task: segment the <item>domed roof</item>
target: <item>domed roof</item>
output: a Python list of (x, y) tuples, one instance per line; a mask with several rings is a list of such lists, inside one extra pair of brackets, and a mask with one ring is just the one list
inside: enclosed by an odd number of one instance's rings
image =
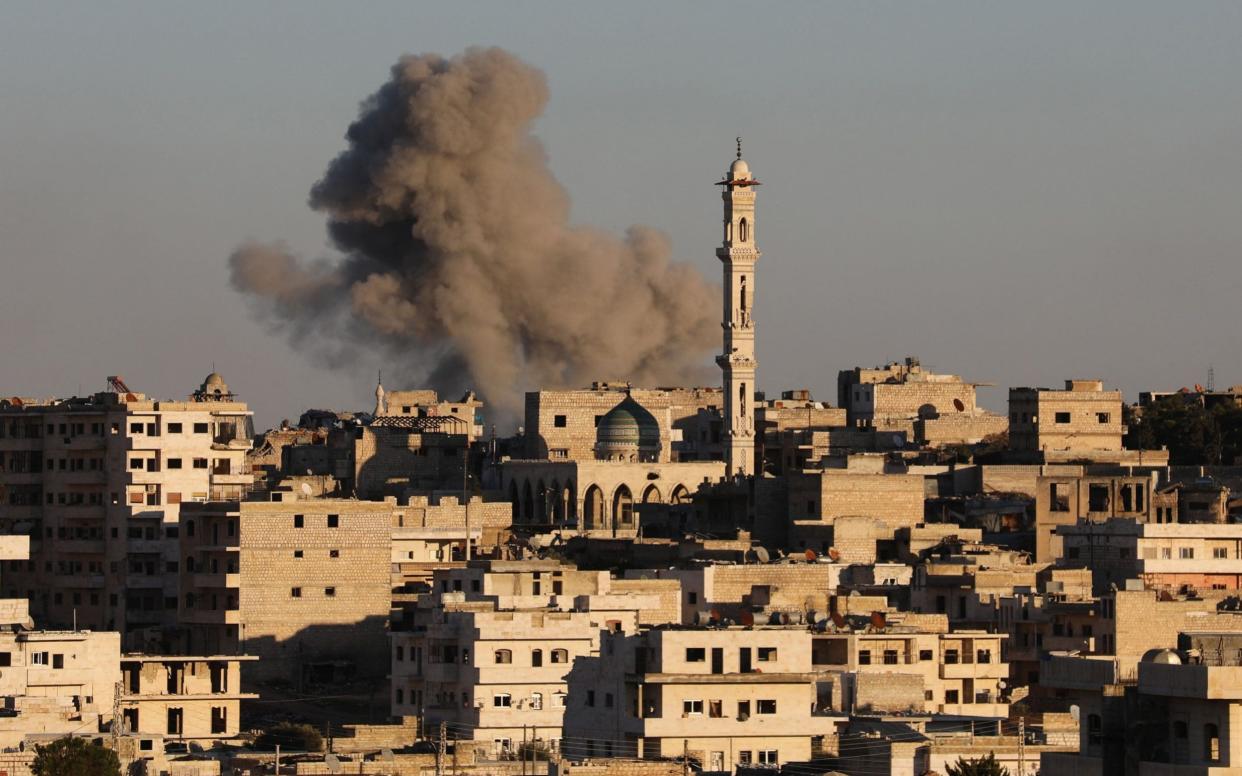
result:
[(748, 180), (751, 176), (748, 164), (744, 160), (739, 157), (730, 165), (729, 180)]
[(224, 386), (225, 382), (219, 373), (214, 371), (208, 375), (203, 382), (204, 388), (220, 386)]
[(602, 417), (596, 429), (596, 439), (597, 453), (621, 452), (623, 448), (646, 450), (658, 450), (660, 445), (660, 431), (659, 424), (653, 415), (627, 393), (626, 397)]

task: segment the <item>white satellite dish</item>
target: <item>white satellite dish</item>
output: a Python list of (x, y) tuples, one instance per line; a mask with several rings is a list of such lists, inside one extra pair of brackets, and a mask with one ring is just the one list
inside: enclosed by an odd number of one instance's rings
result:
[(1070, 706), (1069, 712), (1072, 719), (1077, 723), (1080, 719), (1080, 708), (1076, 703)]
[(312, 495), (312, 486), (308, 483), (304, 482), (300, 484), (300, 489), (303, 494), (308, 497)]

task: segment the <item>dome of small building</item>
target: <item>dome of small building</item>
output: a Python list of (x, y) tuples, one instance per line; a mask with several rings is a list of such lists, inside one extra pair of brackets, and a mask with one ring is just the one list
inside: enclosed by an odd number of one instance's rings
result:
[(747, 162), (741, 158), (737, 158), (731, 165), (729, 175), (729, 180), (748, 180), (751, 176)]
[(212, 371), (204, 380), (199, 389), (195, 392), (194, 397), (200, 400), (209, 399), (225, 399), (230, 398), (232, 394), (227, 384), (218, 372)]
[(1141, 662), (1150, 663), (1172, 665), (1181, 665), (1183, 661), (1179, 653), (1175, 650), (1170, 649), (1154, 648), (1146, 652), (1143, 657)]
[(629, 461), (634, 460), (653, 461), (658, 458), (660, 447), (660, 431), (659, 424), (653, 415), (627, 393), (626, 397), (601, 418), (597, 426), (595, 450), (597, 459)]

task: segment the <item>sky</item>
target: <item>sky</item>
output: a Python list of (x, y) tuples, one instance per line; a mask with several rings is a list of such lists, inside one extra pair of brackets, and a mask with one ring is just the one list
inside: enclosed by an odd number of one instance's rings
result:
[(534, 130), (573, 202), (572, 220), (620, 234), (633, 223), (667, 232), (675, 254), (718, 281), (719, 180), (733, 157), (735, 135), (761, 182), (755, 232), (763, 254), (754, 283), (760, 389), (803, 388), (834, 402), (837, 371), (917, 355), (926, 367), (998, 386), (980, 392), (985, 405), (1001, 410), (1008, 385), (1059, 386), (1065, 378), (1100, 378), (1128, 395), (1206, 382), (1213, 367), (1217, 388), (1241, 382), (1242, 196), (1242, 3), (1120, 2), (584, 3), (22, 3), (0, 3), (0, 395), (45, 396), (99, 391), (113, 373), (151, 397), (184, 398), (214, 366), (255, 412), (260, 429), (310, 408), (369, 409), (379, 357), (337, 372), (264, 327), (228, 283), (228, 256), (243, 240), (279, 240), (305, 256), (332, 256), (321, 215), (307, 208), (307, 192), (343, 147), (345, 129), (400, 55), (500, 45), (546, 73), (552, 98)]

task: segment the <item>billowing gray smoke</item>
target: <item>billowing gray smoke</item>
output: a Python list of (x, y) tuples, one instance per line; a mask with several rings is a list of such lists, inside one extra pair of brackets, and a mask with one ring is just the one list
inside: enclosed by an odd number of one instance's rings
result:
[(689, 265), (671, 261), (667, 238), (647, 228), (631, 227), (623, 240), (593, 229), (570, 226), (568, 196), (548, 170), (543, 149), (529, 129), (549, 98), (543, 75), (504, 50), (473, 49), (449, 60), (436, 55), (405, 56), (392, 68), (391, 79), (366, 101), (347, 134), (348, 145), (310, 192), (310, 206), (327, 213), (329, 234), (343, 255), (334, 260), (301, 261), (278, 244), (243, 244), (230, 258), (232, 285), (253, 298), (265, 318), (287, 333), (293, 343), (336, 364), (348, 364), (353, 354), (379, 352), (408, 384), (421, 383), (450, 393), (473, 387), (504, 415), (516, 416), (524, 388), (580, 386), (594, 379), (628, 379), (644, 384), (702, 380), (706, 376), (703, 356), (715, 342), (719, 301), (713, 286)]

